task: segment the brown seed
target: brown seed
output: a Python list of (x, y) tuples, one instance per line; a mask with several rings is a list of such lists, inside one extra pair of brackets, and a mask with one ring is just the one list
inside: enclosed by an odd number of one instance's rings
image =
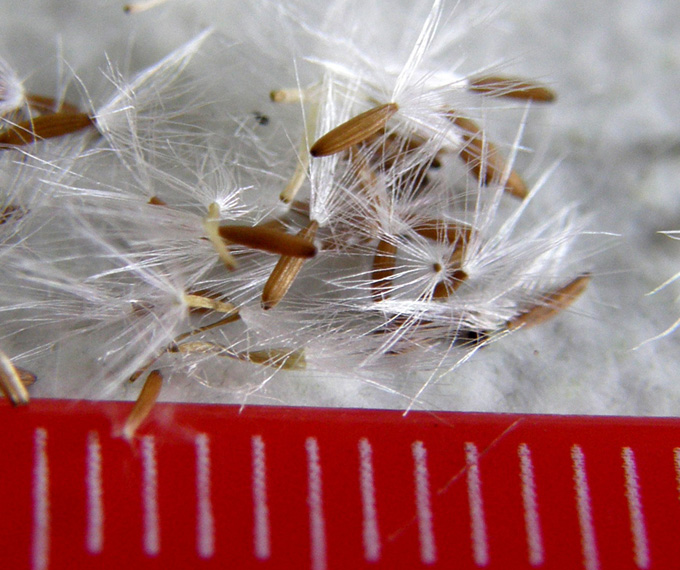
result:
[(210, 354), (218, 356), (231, 358), (246, 362), (288, 370), (302, 370), (306, 368), (306, 363), (304, 350), (295, 350), (283, 348), (236, 352), (218, 344), (204, 341), (190, 341), (175, 346), (175, 351), (185, 354)]
[(22, 379), (22, 375), (30, 374), (20, 369), (16, 368), (7, 355), (0, 350), (0, 389), (14, 406), (28, 404), (29, 400), (29, 394)]
[(43, 114), (64, 113), (76, 114), (80, 113), (80, 109), (76, 106), (63, 101), (60, 102), (51, 97), (32, 94), (26, 94), (26, 100), (31, 109)]
[(583, 292), (586, 288), (590, 280), (590, 274), (585, 274), (576, 278), (563, 287), (552, 292), (544, 297), (543, 302), (518, 315), (509, 321), (506, 325), (507, 330), (514, 330), (521, 327), (526, 328), (539, 324), (551, 318), (574, 302)]
[(156, 196), (152, 196), (148, 201), (148, 204), (153, 205), (161, 206), (165, 206), (168, 204)]
[(470, 79), (470, 90), (476, 92), (486, 94), (493, 96), (542, 102), (553, 102), (556, 98), (556, 94), (551, 90), (546, 87), (539, 84), (515, 78), (499, 76), (484, 76)]
[[(462, 132), (462, 136), (465, 144), (460, 151), (460, 156), (471, 168), (472, 172), (484, 185), (500, 180), (506, 167), (506, 162), (494, 145), (485, 140), (482, 129), (471, 120), (457, 115), (453, 112), (448, 112), (447, 116)], [(521, 177), (513, 169), (505, 183), (505, 191), (521, 200), (527, 196), (528, 191)]]
[(93, 119), (86, 113), (78, 113), (61, 112), (53, 114), (43, 115), (18, 123), (0, 133), (0, 146), (19, 146), (32, 143), (36, 141), (66, 135), (93, 126)]
[(387, 122), (399, 109), (397, 103), (388, 103), (373, 108), (352, 118), (324, 135), (314, 143), (310, 150), (310, 154), (315, 157), (319, 157), (331, 155), (341, 152), (365, 140), (384, 127)]
[(17, 220), (25, 215), (25, 211), (21, 208), (10, 204), (5, 207), (5, 208), (0, 210), (0, 225), (4, 224), (12, 220)]
[(392, 281), (396, 260), (397, 246), (381, 238), (377, 246), (373, 261), (372, 281), (373, 301), (379, 301), (389, 297), (389, 292), (392, 286)]
[(161, 374), (158, 370), (152, 370), (149, 374), (135, 403), (133, 408), (127, 418), (123, 428), (123, 436), (129, 440), (133, 438), (137, 430), (144, 420), (147, 418), (156, 402), (162, 386), (163, 378)]
[(218, 231), (221, 237), (231, 243), (235, 243), (247, 247), (286, 256), (309, 258), (316, 254), (316, 248), (312, 242), (306, 239), (280, 231), (264, 225), (251, 227), (235, 225), (237, 226), (220, 226)]
[(441, 281), (435, 286), (432, 297), (439, 300), (447, 299), (454, 292), (459, 288), (462, 283), (466, 280), (468, 276), (466, 272), (459, 268), (452, 271), (450, 267), (445, 280)]
[(471, 234), (471, 228), (467, 226), (463, 226), (439, 220), (429, 220), (418, 224), (414, 227), (414, 231), (423, 237), (440, 243), (444, 241), (450, 244), (465, 244), (469, 241)]
[[(304, 262), (304, 258), (284, 255), (279, 260), (272, 272), (265, 285), (263, 290), (261, 303), (264, 309), (268, 310), (276, 306), (283, 298), (289, 289), (302, 267)], [(311, 243), (312, 243), (319, 226), (316, 221), (310, 221), (307, 227), (301, 230), (297, 235)]]

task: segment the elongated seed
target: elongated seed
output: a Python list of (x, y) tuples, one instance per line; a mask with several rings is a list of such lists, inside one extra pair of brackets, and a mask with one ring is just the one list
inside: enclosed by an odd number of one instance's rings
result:
[(313, 243), (304, 238), (286, 233), (267, 226), (254, 226), (254, 227), (235, 225), (233, 226), (220, 226), (218, 232), (221, 237), (229, 242), (264, 251), (281, 255), (306, 258), (313, 257), (316, 253), (316, 248)]
[(0, 350), (0, 389), (14, 406), (28, 404), (29, 400), (29, 395), (22, 379), (22, 371), (16, 368), (7, 355)]
[(306, 368), (306, 363), (304, 349), (296, 350), (284, 348), (279, 348), (249, 351), (236, 352), (218, 344), (205, 341), (190, 341), (176, 345), (175, 351), (185, 354), (209, 354), (222, 357), (226, 357), (265, 366), (288, 370), (302, 370)]
[(65, 113), (76, 114), (80, 113), (80, 109), (76, 106), (63, 101), (58, 101), (54, 98), (35, 94), (26, 94), (26, 101), (31, 108), (41, 113)]
[[(304, 258), (288, 256), (283, 255), (278, 261), (266, 283), (263, 290), (261, 303), (263, 308), (266, 310), (273, 308), (281, 301), (289, 289), (302, 267), (304, 262)], [(319, 226), (316, 221), (312, 221), (296, 235), (312, 243)]]
[(500, 76), (483, 76), (471, 79), (470, 80), (469, 90), (476, 92), (500, 97), (516, 99), (529, 100), (541, 102), (553, 102), (556, 98), (556, 94), (548, 88), (540, 84), (525, 80), (515, 78)]
[(93, 126), (93, 119), (86, 113), (58, 112), (53, 114), (43, 115), (13, 125), (0, 133), (0, 146), (19, 146), (32, 143), (37, 140), (52, 138), (68, 134)]
[(543, 302), (518, 315), (509, 321), (506, 326), (508, 330), (514, 330), (521, 327), (526, 328), (539, 324), (551, 318), (566, 308), (578, 298), (586, 288), (590, 280), (590, 274), (585, 274), (576, 278), (562, 288), (556, 290), (545, 296)]
[(447, 243), (454, 244), (458, 243), (465, 244), (469, 241), (471, 234), (471, 228), (468, 226), (463, 226), (456, 224), (438, 220), (432, 220), (420, 223), (414, 227), (414, 231), (424, 238), (439, 242), (446, 241)]
[(152, 370), (149, 374), (135, 403), (133, 408), (127, 418), (123, 428), (123, 436), (128, 440), (133, 438), (137, 430), (144, 420), (147, 418), (156, 402), (162, 386), (163, 378), (161, 374), (158, 370)]
[[(460, 151), (460, 156), (470, 167), (473, 174), (485, 185), (502, 178), (507, 163), (493, 144), (485, 140), (482, 129), (473, 121), (450, 112), (447, 117), (462, 131), (462, 136), (465, 144)], [(512, 169), (505, 183), (505, 191), (514, 196), (521, 199), (525, 198), (528, 192), (525, 183), (519, 175)]]
[(397, 103), (387, 103), (373, 108), (352, 118), (319, 138), (310, 149), (310, 154), (315, 157), (319, 157), (331, 155), (341, 152), (365, 140), (384, 127), (387, 122), (399, 109)]
[(379, 301), (389, 297), (389, 292), (392, 286), (392, 280), (396, 263), (397, 246), (381, 238), (377, 246), (373, 261), (372, 281), (373, 301)]

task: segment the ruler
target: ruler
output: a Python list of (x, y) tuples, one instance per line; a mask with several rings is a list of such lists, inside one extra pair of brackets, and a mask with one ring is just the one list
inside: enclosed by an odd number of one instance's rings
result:
[(0, 567), (16, 569), (129, 568), (445, 568), (680, 568), (680, 419), (503, 415), (359, 410), (159, 404), (132, 443), (118, 435), (131, 403), (36, 400), (23, 409), (0, 404)]

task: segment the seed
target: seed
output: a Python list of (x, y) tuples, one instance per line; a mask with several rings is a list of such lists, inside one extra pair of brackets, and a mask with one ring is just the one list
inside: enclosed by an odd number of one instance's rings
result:
[(126, 420), (123, 429), (123, 436), (129, 440), (133, 438), (137, 430), (144, 420), (147, 418), (156, 402), (162, 386), (163, 378), (161, 374), (158, 370), (152, 370), (149, 374), (135, 403), (132, 410)]
[(0, 146), (20, 146), (40, 140), (57, 137), (78, 131), (93, 125), (93, 120), (87, 113), (58, 112), (53, 114), (43, 115), (13, 125), (0, 133)]
[(219, 226), (219, 235), (229, 242), (238, 244), (247, 247), (281, 255), (306, 258), (313, 257), (316, 253), (316, 248), (312, 242), (301, 237), (289, 234), (267, 226), (256, 226), (252, 227), (235, 225), (236, 226)]
[(372, 282), (373, 297), (374, 301), (379, 301), (389, 297), (389, 292), (392, 285), (391, 281), (393, 277), (396, 260), (397, 246), (381, 238), (377, 246), (373, 261)]
[(58, 101), (51, 97), (44, 96), (33, 94), (26, 94), (26, 100), (29, 106), (34, 110), (43, 114), (64, 113), (76, 114), (80, 113), (80, 109), (76, 106), (63, 101)]
[[(506, 167), (505, 161), (494, 145), (485, 140), (483, 130), (471, 120), (457, 115), (450, 111), (447, 116), (453, 123), (462, 130), (462, 136), (465, 144), (460, 151), (460, 156), (471, 168), (472, 173), (485, 185), (500, 180)], [(505, 183), (505, 191), (514, 196), (521, 199), (525, 198), (528, 192), (525, 184), (520, 176), (513, 169)]]
[(310, 150), (310, 154), (315, 157), (321, 157), (336, 154), (362, 142), (384, 127), (387, 122), (399, 109), (397, 103), (388, 103), (373, 108), (352, 118), (324, 135), (314, 143)]
[(14, 366), (10, 359), (4, 352), (0, 350), (0, 389), (14, 406), (28, 404), (29, 400), (29, 395), (24, 383), (22, 376), (28, 379), (36, 379), (33, 375)]
[[(305, 259), (300, 257), (295, 257), (283, 255), (279, 260), (272, 272), (265, 285), (263, 290), (261, 303), (264, 309), (268, 310), (276, 306), (283, 298), (289, 289), (302, 267)], [(316, 221), (312, 221), (296, 235), (312, 243), (319, 226)]]
[(583, 292), (587, 286), (590, 280), (590, 274), (585, 274), (576, 278), (563, 287), (552, 292), (544, 297), (543, 302), (518, 315), (509, 321), (506, 325), (507, 330), (514, 330), (521, 327), (526, 328), (539, 324), (551, 318), (574, 302)]
[(483, 76), (470, 80), (470, 90), (476, 92), (501, 97), (542, 102), (552, 102), (556, 99), (556, 95), (553, 91), (542, 85), (528, 81), (514, 78), (499, 76)]

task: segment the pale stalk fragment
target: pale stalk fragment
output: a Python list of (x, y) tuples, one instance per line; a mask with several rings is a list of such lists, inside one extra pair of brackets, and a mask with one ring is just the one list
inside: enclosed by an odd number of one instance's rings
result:
[(37, 141), (61, 136), (79, 131), (94, 125), (92, 117), (86, 113), (59, 112), (51, 114), (38, 116), (29, 120), (14, 124), (0, 133), (0, 147), (22, 146)]
[(132, 14), (139, 13), (148, 10), (164, 3), (169, 0), (146, 0), (146, 1), (128, 4), (123, 6), (123, 10), (125, 13)]
[(377, 106), (354, 117), (324, 135), (315, 142), (310, 149), (310, 154), (315, 157), (329, 156), (343, 151), (366, 140), (380, 130), (384, 128), (387, 122), (399, 109), (398, 104), (393, 102)]
[(208, 354), (225, 357), (284, 370), (305, 370), (306, 364), (304, 350), (297, 350), (281, 348), (237, 352), (215, 343), (203, 341), (191, 341), (177, 345), (175, 351), (185, 354)]
[(297, 164), (293, 175), (284, 189), (279, 195), (279, 199), (284, 203), (289, 204), (293, 202), (299, 190), (306, 180), (310, 161), (310, 156), (306, 148), (306, 141), (303, 140), (301, 147)]
[(233, 226), (221, 226), (218, 231), (220, 236), (229, 242), (279, 255), (309, 258), (316, 254), (316, 248), (313, 243), (301, 237), (289, 234), (267, 226), (254, 226), (254, 227), (235, 225)]
[(153, 370), (149, 374), (136, 401), (134, 406), (126, 420), (123, 429), (123, 435), (126, 439), (131, 440), (139, 427), (148, 416), (153, 408), (156, 402), (161, 390), (163, 379), (161, 373), (157, 370)]
[(373, 301), (379, 301), (388, 298), (396, 263), (397, 246), (381, 238), (376, 248), (376, 252), (373, 259), (372, 281), (371, 286), (373, 293)]
[(220, 234), (219, 217), (219, 205), (213, 202), (209, 207), (207, 216), (204, 220), (203, 224), (206, 235), (216, 250), (220, 258), (228, 269), (233, 270), (237, 267), (236, 261), (222, 238)]
[(195, 294), (183, 294), (183, 302), (191, 309), (205, 309), (223, 313), (232, 313), (237, 312), (236, 306), (231, 303), (221, 301), (204, 296)]
[[(264, 309), (268, 310), (274, 307), (282, 300), (300, 271), (304, 263), (304, 258), (288, 256), (282, 256), (279, 260), (267, 281), (263, 289), (261, 302)], [(312, 221), (304, 228), (297, 235), (312, 243), (318, 229), (319, 225), (316, 221)]]
[(549, 103), (556, 99), (556, 94), (548, 88), (540, 84), (521, 79), (501, 76), (482, 76), (469, 80), (469, 90), (475, 92), (500, 97)]
[(562, 288), (556, 290), (545, 296), (543, 303), (536, 305), (525, 312), (518, 315), (506, 323), (507, 330), (515, 330), (521, 327), (528, 328), (542, 323), (551, 318), (572, 304), (583, 292), (586, 288), (590, 280), (590, 274), (585, 274), (576, 278)]
[[(451, 122), (461, 130), (465, 145), (459, 151), (460, 157), (469, 165), (474, 176), (486, 185), (492, 182), (501, 180), (507, 165), (497, 148), (485, 139), (483, 131), (474, 121), (460, 116), (453, 112), (447, 112), (447, 116)], [(527, 187), (519, 174), (511, 170), (505, 183), (505, 191), (510, 194), (520, 199), (524, 199), (528, 193)]]
[[(4, 352), (0, 351), (0, 389), (14, 406), (28, 404), (30, 398), (25, 386), (27, 384), (33, 383), (35, 377), (29, 373), (16, 368), (9, 358)], [(26, 378), (27, 382), (25, 384), (22, 378)]]

